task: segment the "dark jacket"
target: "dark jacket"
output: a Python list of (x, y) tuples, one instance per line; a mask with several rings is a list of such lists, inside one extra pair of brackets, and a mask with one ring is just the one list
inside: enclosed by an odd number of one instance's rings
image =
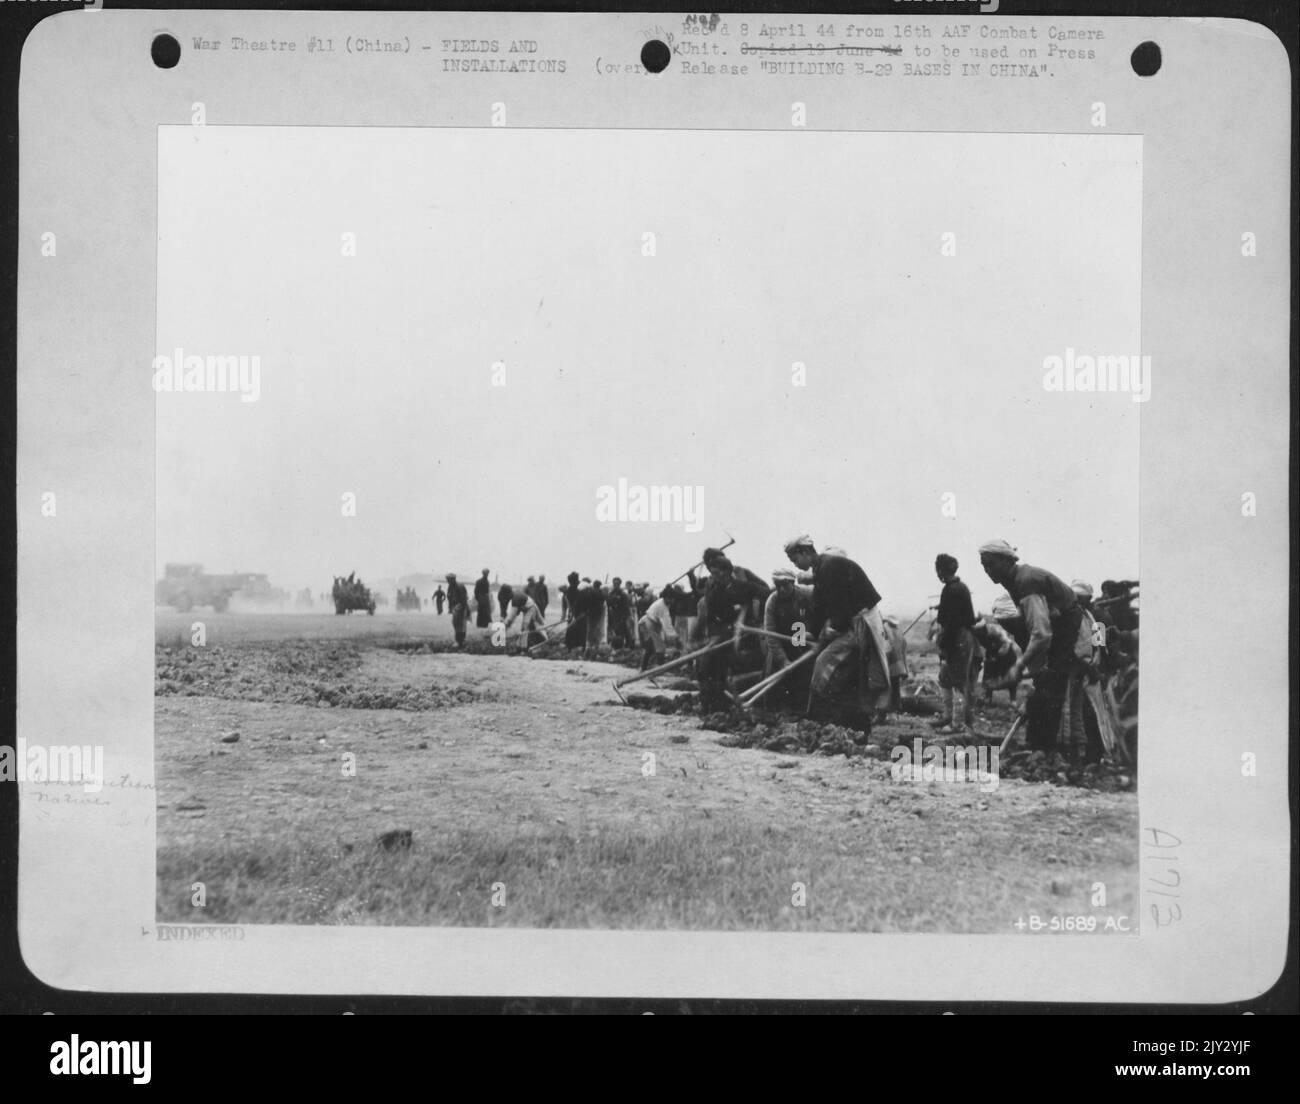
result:
[(826, 625), (839, 632), (847, 631), (856, 613), (874, 608), (882, 599), (861, 567), (849, 558), (822, 553), (818, 558), (814, 571), (814, 591), (811, 633), (818, 635)]
[(936, 619), (942, 631), (939, 643), (941, 652), (946, 653), (952, 648), (957, 647), (962, 629), (973, 629), (976, 621), (969, 589), (959, 578), (955, 576), (944, 585), (941, 594)]

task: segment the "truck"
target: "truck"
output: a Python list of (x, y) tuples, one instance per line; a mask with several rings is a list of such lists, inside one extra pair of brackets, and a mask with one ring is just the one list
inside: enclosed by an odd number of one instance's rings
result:
[(156, 584), (155, 601), (157, 606), (172, 606), (180, 612), (187, 612), (193, 608), (208, 606), (218, 613), (227, 611), (232, 599), (270, 604), (282, 603), (287, 596), (281, 589), (271, 587), (267, 575), (257, 573), (207, 574), (200, 563), (167, 563), (164, 569), (164, 576)]

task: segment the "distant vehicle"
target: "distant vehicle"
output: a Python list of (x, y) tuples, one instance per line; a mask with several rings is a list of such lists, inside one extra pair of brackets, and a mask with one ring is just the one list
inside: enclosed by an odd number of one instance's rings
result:
[(421, 605), (421, 601), (413, 587), (399, 588), (396, 593), (396, 600), (395, 607), (398, 612), (411, 611), (419, 612)]
[(355, 578), (355, 572), (346, 577), (335, 577), (333, 585), (333, 598), (337, 616), (355, 611), (364, 610), (373, 617), (376, 607), (376, 600), (369, 590), (360, 580)]
[(208, 606), (218, 613), (227, 611), (232, 599), (271, 604), (282, 604), (289, 596), (282, 588), (270, 587), (267, 574), (239, 573), (220, 575), (205, 574), (202, 564), (165, 564), (164, 577), (156, 583), (155, 600), (157, 606), (172, 606), (180, 612), (187, 612), (193, 608)]

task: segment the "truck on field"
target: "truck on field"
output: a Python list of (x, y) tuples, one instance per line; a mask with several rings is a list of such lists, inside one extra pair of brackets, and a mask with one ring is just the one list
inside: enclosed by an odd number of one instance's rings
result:
[(193, 608), (210, 607), (216, 612), (226, 612), (232, 600), (272, 605), (283, 602), (287, 596), (285, 592), (270, 585), (267, 575), (257, 573), (207, 574), (201, 564), (170, 563), (165, 565), (163, 578), (156, 583), (155, 600), (157, 606), (172, 606), (180, 612), (187, 612)]

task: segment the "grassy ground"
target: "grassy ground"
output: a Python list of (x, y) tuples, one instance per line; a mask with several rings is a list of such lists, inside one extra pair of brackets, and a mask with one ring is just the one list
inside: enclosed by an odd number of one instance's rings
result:
[[(393, 852), (374, 846), (348, 850), (311, 839), (272, 839), (167, 853), (159, 869), (160, 884), (184, 887), (199, 879), (212, 887), (202, 920), (219, 922), (637, 928), (987, 932), (1005, 930), (1022, 915), (1080, 911), (1100, 916), (1125, 914), (1132, 895), (1121, 892), (1115, 908), (1098, 910), (1069, 903), (1086, 889), (1076, 878), (1078, 870), (1122, 888), (1127, 865), (1104, 853), (1111, 833), (1128, 827), (1123, 811), (1102, 818), (1086, 815), (1089, 837), (1078, 835), (1079, 816), (1063, 807), (1037, 809), (1023, 824), (973, 836), (933, 839), (958, 824), (942, 816), (926, 821), (923, 806), (905, 800), (887, 819), (862, 813), (831, 839), (813, 827), (757, 827), (742, 820), (667, 825), (656, 831), (611, 830), (587, 833), (456, 830)], [(194, 922), (197, 918), (183, 889), (160, 902), (160, 919)], [(1060, 873), (1045, 883), (1040, 868)], [(1027, 849), (1019, 835), (1035, 838)]]

